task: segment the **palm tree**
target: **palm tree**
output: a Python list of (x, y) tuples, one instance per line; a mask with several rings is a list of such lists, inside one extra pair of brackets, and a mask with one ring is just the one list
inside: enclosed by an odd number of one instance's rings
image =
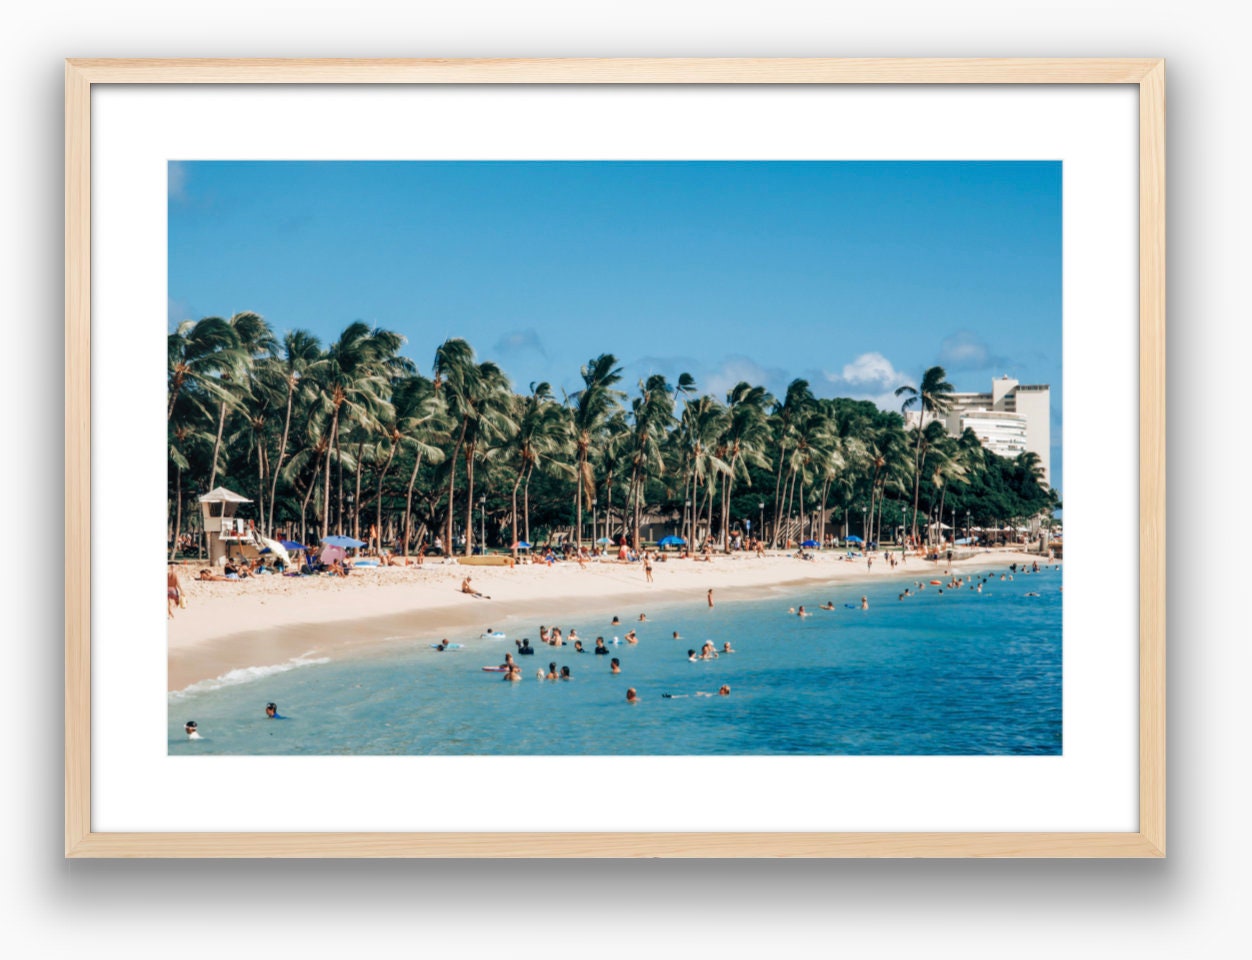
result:
[(767, 452), (771, 437), (766, 408), (773, 399), (764, 388), (741, 381), (728, 393), (726, 401), (726, 427), (720, 439), (723, 459), (727, 462), (728, 469), (723, 477), (721, 531), (722, 548), (729, 551), (730, 543), (730, 505), (736, 478), (741, 478), (751, 486), (749, 466), (767, 470), (771, 465)]
[(316, 337), (306, 331), (298, 329), (286, 333), (283, 338), (281, 356), (273, 359), (274, 372), (280, 372), (286, 386), (286, 413), (270, 490), (270, 510), (268, 520), (264, 525), (267, 532), (274, 531), (274, 513), (278, 482), (287, 454), (294, 398), (304, 376), (320, 355), (320, 343)]
[[(360, 424), (385, 408), (389, 382), (390, 364), (404, 340), (400, 335), (389, 331), (371, 328), (359, 320), (349, 325), (307, 372), (318, 385), (330, 412), (328, 441), (338, 468), (337, 528), (342, 532), (343, 516), (343, 474), (344, 460), (341, 448), (341, 422), (347, 417)], [(324, 460), (323, 497), (321, 508), (321, 537), (329, 535), (331, 472), (331, 458), (329, 449)]]
[(466, 460), (467, 486), (465, 556), (470, 555), (473, 537), (473, 485), (475, 450), (480, 442), (489, 442), (511, 424), (507, 412), (508, 380), (498, 366), (492, 362), (476, 363), (472, 347), (464, 339), (454, 338), (446, 341), (437, 349), (434, 363), (435, 389), (440, 392), (448, 414), (456, 425), (457, 437), (449, 460), (448, 501), (446, 527), (447, 551), (452, 549), (456, 464), (458, 456), (464, 451)]
[[(527, 482), (534, 469), (544, 458), (564, 451), (568, 437), (567, 424), (547, 382), (531, 383), (529, 395), (515, 398), (513, 419), (517, 427), (508, 443), (518, 465), (512, 491), (510, 527), (513, 543), (529, 538), (529, 509), (528, 496), (525, 506), (525, 538), (518, 523), (518, 492), (523, 482)], [(516, 558), (518, 548), (514, 545), (513, 553)]]
[(635, 550), (639, 551), (641, 518), (644, 506), (646, 482), (654, 465), (660, 472), (664, 472), (663, 441), (673, 423), (674, 397), (664, 375), (654, 374), (639, 383), (640, 395), (632, 401), (629, 419), (631, 436), (629, 458), (631, 466), (631, 475), (628, 487), (627, 502), (631, 510), (632, 543)]
[(188, 386), (197, 387), (210, 398), (224, 400), (229, 399), (229, 391), (218, 381), (222, 373), (242, 374), (245, 359), (239, 348), (239, 337), (229, 322), (219, 317), (210, 317), (197, 321), (184, 321), (167, 337), (168, 369), (168, 389), (167, 422), (173, 417), (176, 404)]
[(238, 404), (251, 390), (250, 379), (253, 366), (257, 361), (273, 353), (276, 349), (276, 342), (271, 329), (266, 321), (256, 313), (244, 311), (233, 315), (227, 322), (234, 332), (240, 361), (232, 368), (222, 369), (219, 379), (225, 384), (231, 385), (220, 399), (218, 422), (208, 487), (211, 491), (215, 485), (222, 439), (228, 407)]
[(593, 442), (598, 438), (611, 414), (617, 399), (623, 395), (611, 388), (621, 380), (621, 369), (616, 366), (616, 357), (606, 353), (591, 359), (580, 371), (584, 387), (570, 396), (574, 450), (577, 459), (576, 472), (576, 510), (575, 533), (576, 546), (581, 550), (583, 502), (594, 489), (594, 475), (589, 463), (589, 452)]
[(772, 414), (772, 420), (774, 425), (778, 467), (776, 477), (776, 486), (774, 498), (774, 518), (771, 545), (777, 546), (782, 510), (781, 486), (784, 468), (787, 461), (786, 450), (792, 440), (791, 433), (793, 423), (802, 412), (815, 401), (807, 380), (797, 378), (789, 384), (783, 400), (775, 404)]
[(918, 406), (919, 418), (917, 429), (917, 440), (914, 455), (914, 478), (912, 534), (915, 541), (917, 537), (917, 516), (926, 422), (928, 413), (934, 422), (950, 409), (949, 395), (955, 390), (946, 380), (946, 371), (940, 366), (932, 366), (926, 370), (918, 388), (906, 384), (896, 389), (895, 397), (905, 397), (901, 407), (903, 412)]
[(694, 547), (697, 540), (697, 519), (702, 509), (700, 485), (705, 484), (710, 512), (715, 480), (730, 468), (718, 454), (718, 439), (725, 430), (726, 410), (714, 397), (704, 395), (686, 403), (680, 425), (682, 456), (688, 475), (688, 480), (684, 482), (684, 494), (691, 504), (689, 542)]
[(411, 521), (413, 492), (422, 463), (437, 464), (444, 462), (445, 453), (438, 441), (446, 438), (446, 418), (441, 399), (435, 393), (433, 383), (425, 378), (416, 375), (399, 380), (393, 388), (392, 399), (394, 414), (389, 435), (391, 450), (387, 463), (378, 478), (378, 507), (376, 525), (382, 531), (382, 484), (392, 459), (399, 450), (406, 448), (413, 452), (414, 460), (406, 488), (403, 528), (403, 554), (407, 559), (412, 539)]

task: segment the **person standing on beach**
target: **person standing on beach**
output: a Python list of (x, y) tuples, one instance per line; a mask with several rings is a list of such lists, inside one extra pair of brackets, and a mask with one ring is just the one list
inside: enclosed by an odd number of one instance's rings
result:
[(707, 593), (707, 602), (709, 609), (714, 607), (713, 589), (710, 588)]
[(650, 553), (645, 552), (644, 557), (644, 569), (647, 583), (653, 583), (653, 571)]
[(169, 562), (167, 576), (167, 610), (168, 618), (172, 620), (174, 616), (174, 609), (181, 604), (182, 594), (181, 582), (178, 576), (175, 563)]

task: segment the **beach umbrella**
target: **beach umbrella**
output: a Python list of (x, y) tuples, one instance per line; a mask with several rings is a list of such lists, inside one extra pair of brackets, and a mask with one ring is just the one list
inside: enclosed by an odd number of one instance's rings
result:
[(818, 542), (814, 540), (810, 539), (802, 542), (801, 546), (807, 548), (815, 548), (819, 546)]
[(677, 536), (670, 535), (660, 539), (657, 543), (658, 547), (678, 546), (686, 544), (686, 540)]
[(304, 550), (308, 549), (306, 546), (298, 542), (286, 540), (278, 541), (284, 549), (290, 552), (291, 551)]
[(346, 536), (332, 535), (334, 536), (324, 537), (321, 542), (328, 545), (345, 549), (350, 548), (358, 548), (364, 546), (364, 542)]
[(512, 545), (511, 549), (518, 549), (527, 550), (531, 549), (531, 545), (527, 542), (519, 540)]
[(606, 537), (601, 537), (595, 541), (596, 544), (601, 545), (610, 545), (613, 541)]
[(345, 559), (346, 555), (344, 548), (336, 545), (327, 545), (323, 547), (320, 556), (321, 563), (328, 564), (336, 560), (341, 561)]
[(845, 538), (848, 542), (862, 543), (863, 541), (861, 537), (856, 535), (850, 535)]

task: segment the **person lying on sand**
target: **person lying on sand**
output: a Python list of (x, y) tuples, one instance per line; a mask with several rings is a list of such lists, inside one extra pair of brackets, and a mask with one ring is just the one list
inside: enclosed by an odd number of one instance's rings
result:
[(208, 568), (200, 569), (200, 571), (195, 579), (201, 581), (226, 582), (238, 582), (238, 577), (219, 576), (215, 574)]

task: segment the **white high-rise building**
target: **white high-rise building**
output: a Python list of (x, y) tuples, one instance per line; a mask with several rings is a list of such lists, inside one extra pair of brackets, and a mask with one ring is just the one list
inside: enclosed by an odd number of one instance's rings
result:
[[(967, 428), (973, 429), (985, 448), (1001, 456), (1012, 458), (1025, 451), (1032, 451), (1038, 456), (1044, 472), (1045, 483), (1050, 485), (1050, 387), (1046, 385), (1023, 385), (1006, 375), (993, 381), (989, 393), (953, 393), (948, 395), (949, 411), (943, 418), (945, 428), (951, 435), (959, 435)], [(907, 423), (916, 424), (920, 416), (911, 411), (906, 417)]]

